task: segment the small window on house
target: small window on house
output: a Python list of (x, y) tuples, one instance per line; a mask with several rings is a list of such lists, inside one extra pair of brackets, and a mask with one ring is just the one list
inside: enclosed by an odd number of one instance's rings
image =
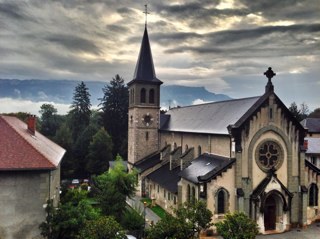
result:
[(158, 184), (157, 186), (157, 192), (159, 193), (160, 192), (160, 188)]
[(312, 156), (311, 159), (311, 163), (315, 165), (316, 165), (316, 157)]
[(150, 104), (154, 104), (155, 100), (154, 98), (156, 97), (154, 97), (155, 93), (154, 95), (154, 89), (150, 89), (149, 94), (149, 102)]
[(166, 198), (166, 190), (164, 190), (164, 198)]
[(174, 202), (175, 206), (177, 202), (176, 201), (176, 196), (173, 197)]
[(178, 148), (177, 147), (177, 145), (174, 141), (174, 149)]
[(147, 131), (145, 137), (146, 135), (146, 141), (148, 141), (149, 137), (149, 133)]
[(314, 184), (311, 184), (309, 191), (309, 206), (318, 206), (318, 189), (317, 185), (313, 183)]
[(171, 196), (170, 192), (168, 192), (168, 200), (170, 200), (170, 196)]
[(146, 103), (146, 92), (145, 88), (142, 88), (140, 94), (140, 103)]
[(185, 151), (189, 150), (188, 149), (188, 145), (186, 143), (185, 147)]

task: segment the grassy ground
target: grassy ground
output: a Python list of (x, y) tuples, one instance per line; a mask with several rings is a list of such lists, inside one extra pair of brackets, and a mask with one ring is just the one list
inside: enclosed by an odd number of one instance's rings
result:
[(142, 203), (146, 202), (147, 203), (147, 207), (148, 207), (157, 215), (162, 219), (164, 218), (167, 213), (163, 208), (158, 205), (152, 206), (152, 200), (149, 198), (142, 198), (141, 201)]

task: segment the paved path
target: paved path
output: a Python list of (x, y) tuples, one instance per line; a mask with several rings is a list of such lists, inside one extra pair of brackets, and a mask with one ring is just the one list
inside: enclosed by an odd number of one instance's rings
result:
[[(144, 209), (144, 205), (143, 204), (140, 200), (141, 200), (141, 197), (137, 196), (135, 196), (131, 199), (127, 198), (127, 204), (142, 214), (143, 214)], [(160, 219), (160, 217), (153, 212), (150, 208), (146, 207), (145, 210), (145, 216), (147, 224), (146, 223), (147, 227), (153, 220), (153, 223), (157, 223)]]
[[(292, 229), (291, 231), (283, 233), (278, 234), (264, 235), (259, 235), (255, 238), (258, 239), (320, 239), (320, 223), (314, 223), (310, 225), (305, 229)], [(217, 239), (222, 239), (222, 237), (218, 236), (219, 237), (213, 237)]]
[(261, 235), (257, 236), (257, 239), (320, 239), (320, 223), (314, 223), (310, 225), (305, 229), (292, 229), (291, 231), (279, 234), (267, 235)]

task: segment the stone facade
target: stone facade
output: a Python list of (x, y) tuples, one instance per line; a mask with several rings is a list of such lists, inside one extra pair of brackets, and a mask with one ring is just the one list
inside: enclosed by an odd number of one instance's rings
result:
[[(173, 109), (167, 113), (164, 122), (159, 122), (159, 105), (153, 107), (140, 105), (138, 96), (131, 96), (132, 102), (129, 108), (129, 161), (134, 165), (138, 162), (145, 160), (147, 155), (158, 151), (160, 156), (159, 162), (140, 173), (143, 187), (156, 202), (170, 212), (170, 206), (176, 207), (180, 203), (193, 200), (205, 200), (209, 209), (213, 212), (213, 223), (223, 219), (226, 212), (243, 211), (258, 223), (261, 233), (282, 232), (297, 226), (303, 227), (319, 218), (319, 181), (320, 169), (305, 162), (304, 138), (306, 134), (306, 130), (291, 114), (275, 93), (271, 78), (275, 75), (270, 67), (265, 74), (268, 79), (264, 94), (260, 97), (255, 97), (226, 102), (219, 104), (212, 103), (211, 107), (192, 106)], [(167, 186), (174, 189), (174, 204), (170, 200), (171, 196), (163, 185), (169, 183), (161, 178), (160, 171), (176, 180), (179, 175), (176, 188)], [(149, 83), (145, 81), (143, 85), (130, 84), (131, 93), (139, 91), (144, 88), (149, 90)], [(144, 116), (149, 113), (155, 118), (155, 123), (145, 126), (143, 122)], [(145, 135), (148, 130), (152, 131), (150, 141), (146, 141)], [(170, 166), (170, 171), (165, 171), (164, 164), (169, 160)], [(180, 173), (174, 175), (173, 170), (179, 169)], [(224, 131), (216, 125), (224, 125)], [(167, 150), (159, 151), (160, 147)], [(195, 168), (196, 171), (187, 171)], [(206, 110), (212, 110), (209, 114)]]
[(40, 235), (39, 225), (45, 220), (45, 208), (48, 198), (52, 198), (54, 203), (56, 206), (59, 200), (60, 180), (60, 174), (59, 169), (52, 171), (44, 171), (0, 172), (0, 203), (1, 207), (0, 214), (0, 239), (13, 239), (22, 238), (27, 239), (42, 238)]

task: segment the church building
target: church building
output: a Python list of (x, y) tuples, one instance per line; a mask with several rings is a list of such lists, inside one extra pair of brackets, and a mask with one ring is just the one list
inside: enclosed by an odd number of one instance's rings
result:
[(275, 92), (272, 80), (276, 74), (269, 67), (261, 78), (261, 82), (266, 79), (264, 94), (259, 96), (169, 109), (165, 114), (160, 114), (160, 91), (162, 82), (156, 77), (148, 34), (146, 26), (133, 79), (129, 83), (128, 158), (129, 168), (136, 168), (139, 173), (139, 183), (138, 194), (151, 198), (159, 205), (169, 212), (180, 203), (195, 200), (204, 200), (213, 214), (213, 223), (223, 220), (226, 212), (243, 211), (258, 223), (261, 233), (280, 232), (286, 231), (293, 227), (303, 227), (320, 218), (319, 203), (320, 169), (305, 159), (307, 148), (305, 142), (307, 129), (296, 120)]

